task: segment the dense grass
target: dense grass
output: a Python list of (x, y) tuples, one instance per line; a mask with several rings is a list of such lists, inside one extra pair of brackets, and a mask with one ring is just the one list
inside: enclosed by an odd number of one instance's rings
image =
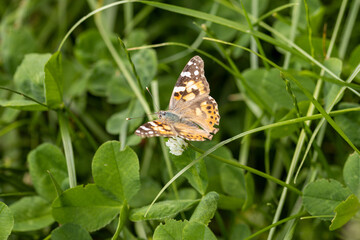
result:
[[(38, 0), (1, 2), (0, 79), (0, 239), (92, 239), (359, 239), (360, 162), (360, 93), (359, 1), (234, 1), (230, 0), (206, 1), (53, 1)], [(201, 56), (205, 63), (205, 74), (211, 90), (211, 96), (217, 101), (221, 117), (219, 131), (210, 142), (190, 142), (181, 156), (172, 156), (163, 138), (141, 139), (134, 134), (135, 129), (147, 120), (155, 118), (154, 112), (167, 108), (175, 82), (188, 60), (195, 55)], [(153, 98), (145, 91), (146, 86), (151, 90)], [(139, 116), (129, 121), (124, 119)]]

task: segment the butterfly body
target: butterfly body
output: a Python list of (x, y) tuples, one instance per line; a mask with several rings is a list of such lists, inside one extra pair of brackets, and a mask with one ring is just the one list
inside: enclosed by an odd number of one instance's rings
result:
[(218, 130), (214, 125), (219, 125), (220, 115), (219, 115), (216, 101), (209, 95), (210, 91), (209, 85), (204, 74), (204, 65), (203, 61), (199, 56), (195, 56), (189, 61), (180, 75), (175, 85), (170, 101), (168, 111), (158, 111), (158, 117), (159, 119), (145, 123), (136, 130), (135, 134), (144, 137), (162, 136), (165, 137), (180, 137), (192, 141), (204, 141), (206, 138), (211, 140), (213, 136)]

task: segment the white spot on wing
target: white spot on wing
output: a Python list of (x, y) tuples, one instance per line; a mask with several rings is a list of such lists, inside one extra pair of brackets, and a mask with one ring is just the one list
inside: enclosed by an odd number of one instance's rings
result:
[(152, 130), (151, 129), (144, 126), (140, 126), (140, 128), (141, 128), (146, 131)]
[(151, 122), (148, 123), (153, 126), (157, 126), (155, 123)]
[(192, 61), (189, 61), (187, 65), (191, 66), (193, 63)]
[(183, 86), (179, 87), (175, 87), (174, 90), (176, 92), (180, 92), (185, 90), (185, 87)]
[(137, 131), (136, 129), (136, 133), (140, 133), (140, 132), (139, 128)]
[(193, 73), (196, 75), (200, 74), (199, 73), (199, 71), (197, 70)]
[(191, 73), (189, 72), (181, 72), (181, 75), (182, 77), (186, 76), (187, 77), (191, 77)]

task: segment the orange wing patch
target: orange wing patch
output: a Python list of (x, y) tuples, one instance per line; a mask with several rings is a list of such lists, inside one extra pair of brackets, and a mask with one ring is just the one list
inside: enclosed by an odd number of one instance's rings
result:
[(220, 117), (218, 110), (218, 106), (215, 100), (210, 96), (209, 96), (207, 100), (201, 103), (200, 105), (202, 112), (206, 114), (206, 116), (205, 123), (203, 123), (209, 131), (209, 132), (214, 133), (214, 134), (218, 132), (219, 129), (214, 127), (215, 123), (217, 125), (219, 125)]

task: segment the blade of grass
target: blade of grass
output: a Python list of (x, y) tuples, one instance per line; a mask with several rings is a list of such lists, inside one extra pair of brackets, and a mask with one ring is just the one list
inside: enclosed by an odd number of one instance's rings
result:
[[(253, 36), (251, 40), (251, 49), (255, 52), (257, 52), (257, 49), (259, 49), (260, 54), (266, 57), (265, 53), (259, 40), (257, 37)], [(257, 30), (257, 26), (253, 27), (251, 20), (249, 18), (242, 1), (240, 1), (242, 6), (243, 11), (249, 27), (251, 31), (256, 30)], [(254, 17), (257, 18), (258, 7), (258, 2), (259, 1), (256, 0), (252, 1), (252, 11)], [(257, 59), (258, 59), (256, 55), (252, 54), (251, 55), (251, 63), (252, 69), (257, 69), (258, 67), (258, 63)], [(269, 66), (267, 62), (265, 61), (263, 61), (263, 63), (266, 69), (269, 70)]]
[(69, 130), (68, 121), (64, 115), (64, 113), (60, 111), (58, 111), (58, 117), (60, 130), (64, 149), (67, 167), (68, 172), (69, 182), (70, 188), (76, 187), (77, 183), (76, 179), (76, 175), (74, 159), (72, 144), (72, 143)]
[(340, 59), (344, 59), (346, 52), (347, 48), (349, 44), (351, 34), (354, 28), (354, 26), (356, 19), (358, 16), (359, 9), (360, 5), (360, 1), (358, 0), (353, 0), (351, 5), (349, 9), (350, 13), (348, 15), (343, 32), (341, 35), (341, 37), (339, 49), (339, 57)]
[(307, 0), (304, 0), (304, 4), (306, 15), (307, 26), (308, 38), (310, 49), (311, 55), (313, 58), (315, 57), (314, 54), (315, 51), (313, 46), (312, 39), (312, 31), (310, 17), (309, 8), (307, 2)]
[[(299, 20), (300, 16), (300, 8), (301, 10), (300, 3), (299, 5), (300, 0), (295, 0), (295, 5), (293, 8), (293, 10), (291, 16), (292, 20), (291, 21), (291, 25), (289, 41), (290, 42), (294, 43), (295, 38)], [(288, 69), (290, 62), (291, 56), (292, 56), (291, 52), (286, 52), (283, 66), (284, 69)]]

